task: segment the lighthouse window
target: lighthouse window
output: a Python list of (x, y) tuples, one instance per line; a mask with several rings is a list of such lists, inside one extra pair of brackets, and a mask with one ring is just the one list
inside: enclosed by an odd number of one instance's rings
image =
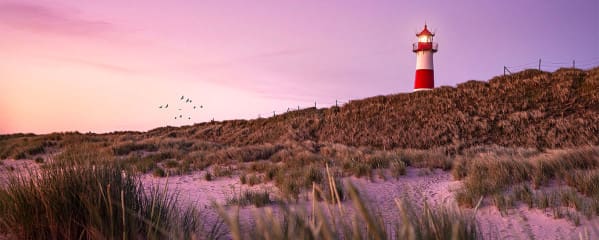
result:
[(429, 42), (430, 40), (429, 41), (429, 36), (424, 35), (419, 37), (419, 42)]

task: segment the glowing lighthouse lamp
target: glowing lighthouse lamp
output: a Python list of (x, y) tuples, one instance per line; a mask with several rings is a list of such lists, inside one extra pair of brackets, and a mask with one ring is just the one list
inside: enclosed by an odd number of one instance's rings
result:
[(434, 78), (433, 57), (433, 53), (437, 52), (437, 43), (433, 43), (433, 38), (435, 34), (430, 32), (427, 28), (426, 23), (423, 30), (419, 33), (415, 35), (418, 37), (418, 42), (413, 44), (413, 52), (415, 52), (417, 57), (416, 69), (415, 78), (414, 91), (429, 90), (434, 89)]

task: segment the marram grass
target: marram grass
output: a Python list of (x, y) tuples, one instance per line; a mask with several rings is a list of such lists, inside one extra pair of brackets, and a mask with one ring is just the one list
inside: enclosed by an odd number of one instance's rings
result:
[(0, 190), (0, 232), (9, 238), (22, 239), (149, 239), (216, 238), (224, 232), (216, 225), (203, 232), (199, 211), (192, 208), (178, 207), (176, 195), (168, 195), (166, 189), (155, 188), (145, 192), (140, 181), (134, 176), (129, 175), (118, 166), (106, 164), (94, 166), (86, 165), (44, 168), (37, 172), (9, 177), (9, 181)]
[[(346, 182), (346, 188), (351, 202), (355, 211), (351, 214), (342, 206), (340, 196), (330, 189), (332, 199), (331, 204), (315, 204), (316, 194), (324, 194), (317, 184), (313, 184), (311, 213), (306, 212), (305, 208), (283, 203), (277, 206), (278, 213), (268, 207), (255, 211), (253, 216), (255, 222), (245, 231), (239, 220), (239, 209), (227, 209), (221, 205), (216, 205), (219, 214), (230, 228), (232, 238), (237, 240), (246, 239), (379, 239), (406, 239), (410, 240), (423, 239), (480, 239), (480, 232), (473, 214), (468, 214), (459, 210), (440, 207), (432, 208), (425, 202), (423, 209), (412, 206), (410, 199), (394, 199), (399, 212), (397, 224), (393, 225), (386, 225), (381, 215), (376, 212), (360, 195), (351, 182)], [(329, 188), (336, 189), (335, 182), (327, 166), (326, 171), (328, 180), (331, 184)]]

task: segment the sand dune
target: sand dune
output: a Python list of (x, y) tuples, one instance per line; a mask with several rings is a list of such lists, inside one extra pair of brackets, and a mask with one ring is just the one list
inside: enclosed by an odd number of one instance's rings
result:
[[(388, 176), (386, 180), (380, 178), (370, 179), (352, 177), (344, 179), (353, 182), (369, 203), (376, 207), (387, 222), (391, 223), (399, 218), (399, 211), (394, 203), (395, 198), (407, 197), (413, 200), (416, 205), (422, 207), (425, 201), (431, 205), (441, 205), (451, 208), (458, 207), (452, 192), (460, 186), (461, 181), (454, 181), (449, 173), (439, 170), (430, 171), (425, 169), (408, 168), (407, 174), (396, 179)], [(599, 225), (599, 219), (581, 219), (581, 226), (576, 226), (570, 220), (554, 218), (549, 210), (530, 209), (526, 206), (519, 206), (518, 208), (509, 210), (509, 214), (502, 216), (495, 206), (485, 206), (477, 210), (476, 217), (481, 228), (483, 239), (576, 239), (589, 233), (589, 239), (595, 239), (599, 237), (599, 233), (593, 231), (592, 225), (597, 229)], [(202, 177), (205, 172), (196, 172), (190, 175), (155, 178), (148, 174), (141, 177), (146, 186), (167, 184), (172, 191), (180, 193), (180, 200), (185, 204), (192, 204), (203, 210), (206, 217), (214, 218), (218, 215), (211, 206), (211, 201), (225, 205), (226, 199), (242, 189), (248, 189), (248, 185), (241, 185), (237, 177), (224, 177), (211, 181), (207, 181)], [(241, 223), (251, 221), (253, 206), (243, 208), (240, 212)], [(273, 185), (255, 185), (251, 189), (266, 189), (277, 195), (278, 190)], [(299, 205), (309, 208), (310, 204), (300, 200)], [(343, 206), (351, 210), (351, 204), (346, 202)], [(216, 221), (210, 218), (209, 222)]]

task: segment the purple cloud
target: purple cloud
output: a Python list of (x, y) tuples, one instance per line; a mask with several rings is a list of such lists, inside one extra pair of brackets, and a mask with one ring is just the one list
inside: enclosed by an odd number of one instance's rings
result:
[(88, 35), (109, 30), (112, 28), (112, 24), (107, 22), (101, 21), (89, 20), (78, 17), (75, 13), (53, 7), (41, 5), (33, 3), (21, 2), (8, 2), (6, 3), (0, 3), (0, 23), (13, 28), (35, 32), (41, 32), (58, 34), (79, 35)]

